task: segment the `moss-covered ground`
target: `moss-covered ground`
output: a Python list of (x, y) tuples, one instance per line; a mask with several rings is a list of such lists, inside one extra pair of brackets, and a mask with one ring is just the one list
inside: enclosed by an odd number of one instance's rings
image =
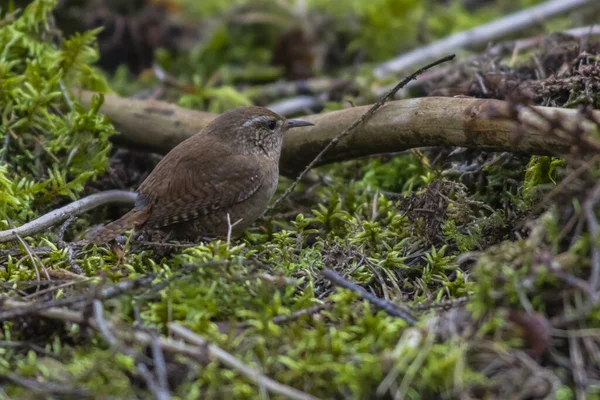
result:
[[(424, 95), (443, 89), (448, 93), (515, 101), (514, 86), (535, 91), (528, 104), (581, 108), (586, 127), (561, 128), (556, 121), (541, 129), (572, 144), (571, 154), (555, 157), (437, 147), (329, 165), (316, 169), (316, 178), (302, 183), (278, 208), (230, 243), (220, 240), (180, 247), (124, 242), (119, 245), (72, 247), (84, 232), (125, 212), (111, 206), (82, 215), (67, 225), (0, 246), (0, 397), (8, 399), (45, 398), (153, 398), (158, 392), (151, 382), (164, 380), (173, 399), (281, 398), (219, 361), (166, 351), (159, 363), (155, 351), (122, 333), (141, 331), (157, 336), (169, 336), (168, 323), (181, 324), (274, 380), (319, 398), (600, 399), (600, 252), (598, 234), (600, 158), (587, 150), (600, 141), (598, 123), (587, 110), (600, 108), (600, 41), (551, 35), (530, 50), (497, 55), (476, 48), (473, 55), (461, 53), (451, 72), (417, 89)], [(77, 102), (77, 88), (129, 96), (156, 89), (159, 82), (138, 53), (99, 61), (99, 49), (114, 57), (115, 26), (75, 33), (70, 17), (89, 14), (98, 1), (72, 7), (81, 14), (68, 13), (69, 2), (38, 0), (1, 9), (0, 22), (0, 230), (16, 226), (85, 195), (113, 188), (135, 189), (159, 158), (113, 144), (118, 132), (99, 110), (104, 98), (99, 94), (89, 109)], [(495, 1), (470, 11), (467, 2), (373, 1), (305, 1), (306, 11), (291, 2), (197, 2), (181, 0), (166, 2), (170, 14), (188, 17), (178, 34), (197, 44), (174, 51), (167, 39), (150, 51), (150, 57), (178, 83), (161, 87), (163, 99), (190, 108), (220, 112), (235, 106), (275, 100), (263, 89), (273, 80), (333, 76), (352, 80), (353, 88), (342, 93), (332, 90), (323, 110), (342, 108), (355, 99), (370, 103), (374, 89), (394, 80), (378, 81), (370, 72), (375, 64), (412, 47), (479, 24), (540, 1)], [(378, 308), (351, 290), (340, 288), (322, 275), (327, 267), (381, 299), (409, 309), (418, 321), (413, 325)], [(89, 324), (41, 316), (39, 311), (63, 303), (67, 309), (93, 319), (93, 300), (101, 300), (106, 321), (115, 336)], [(318, 64), (301, 46), (293, 56), (281, 44), (289, 27), (312, 32), (325, 55)], [(528, 33), (545, 33), (595, 20), (593, 14), (575, 14)], [(20, 313), (2, 303), (8, 299), (38, 304), (39, 308)], [(140, 283), (110, 296), (101, 290), (140, 279)], [(271, 63), (279, 54), (294, 65)], [(293, 182), (282, 176), (278, 194)], [(134, 18), (121, 8), (129, 30)]]

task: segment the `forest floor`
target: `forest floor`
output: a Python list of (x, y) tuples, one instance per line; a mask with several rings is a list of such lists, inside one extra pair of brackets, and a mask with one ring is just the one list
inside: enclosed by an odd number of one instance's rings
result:
[[(491, 130), (484, 139), (468, 134), (487, 130), (484, 120), (464, 118), (465, 146), (442, 133), (414, 132), (426, 145), (412, 145), (401, 151), (352, 159), (352, 134), (339, 152), (299, 181), (297, 188), (239, 238), (192, 243), (158, 243), (131, 239), (128, 233), (105, 246), (78, 243), (84, 233), (125, 213), (131, 207), (115, 205), (98, 208), (41, 232), (0, 244), (0, 398), (296, 398), (410, 398), (567, 399), (600, 398), (600, 181), (600, 36), (541, 32), (533, 29), (483, 48), (458, 52), (454, 61), (434, 67), (412, 82), (382, 108), (419, 98), (442, 99), (448, 104), (475, 97), (502, 108), (511, 130), (498, 139)], [(230, 4), (230, 9), (214, 9), (199, 28), (181, 16), (208, 13), (213, 1), (197, 8), (185, 1), (160, 2), (133, 9), (89, 1), (83, 6), (37, 0), (25, 7), (0, 13), (0, 229), (12, 229), (86, 195), (114, 189), (134, 191), (169, 148), (148, 146), (133, 149), (129, 107), (110, 107), (117, 96), (82, 99), (79, 87), (93, 92), (118, 94), (124, 103), (163, 108), (157, 100), (175, 104), (176, 116), (185, 109), (218, 113), (239, 105), (268, 105), (291, 117), (331, 116), (378, 101), (385, 89), (427, 63), (383, 77), (373, 76), (379, 62), (394, 56), (400, 45), (390, 34), (401, 31), (407, 38), (406, 49), (519, 9), (500, 1), (474, 11), (438, 4), (426, 16), (419, 1), (378, 2), (389, 9), (373, 13), (360, 2), (348, 2), (357, 19), (347, 19), (327, 0), (312, 1), (302, 24), (288, 25), (302, 12), (275, 2), (266, 6)], [(598, 18), (598, 8), (557, 19), (561, 29)], [(275, 196), (286, 192), (303, 166), (288, 167)], [(362, 127), (361, 135), (388, 121), (375, 110), (374, 123)], [(426, 28), (397, 24), (420, 16)], [(456, 120), (439, 110), (439, 125)], [(156, 123), (172, 123), (170, 113), (161, 113)], [(188, 114), (200, 122), (214, 114)], [(541, 148), (523, 145), (534, 136)], [(333, 7), (330, 15), (318, 7)]]

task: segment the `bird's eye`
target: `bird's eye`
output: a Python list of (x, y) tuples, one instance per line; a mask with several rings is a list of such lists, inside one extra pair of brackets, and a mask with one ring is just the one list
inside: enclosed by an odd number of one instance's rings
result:
[(268, 120), (266, 124), (267, 128), (271, 130), (274, 130), (276, 126), (276, 120)]

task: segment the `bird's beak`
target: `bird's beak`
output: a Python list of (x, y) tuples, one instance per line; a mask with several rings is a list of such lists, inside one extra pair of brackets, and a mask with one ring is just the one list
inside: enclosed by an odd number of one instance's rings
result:
[(293, 128), (307, 126), (313, 126), (314, 124), (310, 122), (298, 120), (287, 120), (287, 128)]

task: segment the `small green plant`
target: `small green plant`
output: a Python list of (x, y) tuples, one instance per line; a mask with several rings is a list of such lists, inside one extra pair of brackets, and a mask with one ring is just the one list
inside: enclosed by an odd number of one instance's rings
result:
[(97, 96), (89, 110), (82, 109), (71, 90), (78, 87), (85, 87), (100, 92), (109, 90), (105, 80), (91, 65), (99, 57), (94, 39), (99, 30), (87, 32), (62, 40), (60, 48), (53, 44), (53, 33), (48, 28), (48, 16), (56, 4), (54, 0), (36, 0), (27, 6), (16, 20), (0, 25), (0, 107), (2, 111), (2, 128), (0, 132), (0, 142), (4, 143), (2, 154), (4, 165), (0, 166), (0, 180), (3, 190), (0, 199), (0, 229), (5, 229), (12, 225), (19, 225), (38, 214), (51, 208), (59, 201), (76, 199), (89, 181), (94, 179), (106, 170), (111, 146), (108, 139), (116, 132), (106, 118), (98, 113), (103, 100), (101, 96)]

